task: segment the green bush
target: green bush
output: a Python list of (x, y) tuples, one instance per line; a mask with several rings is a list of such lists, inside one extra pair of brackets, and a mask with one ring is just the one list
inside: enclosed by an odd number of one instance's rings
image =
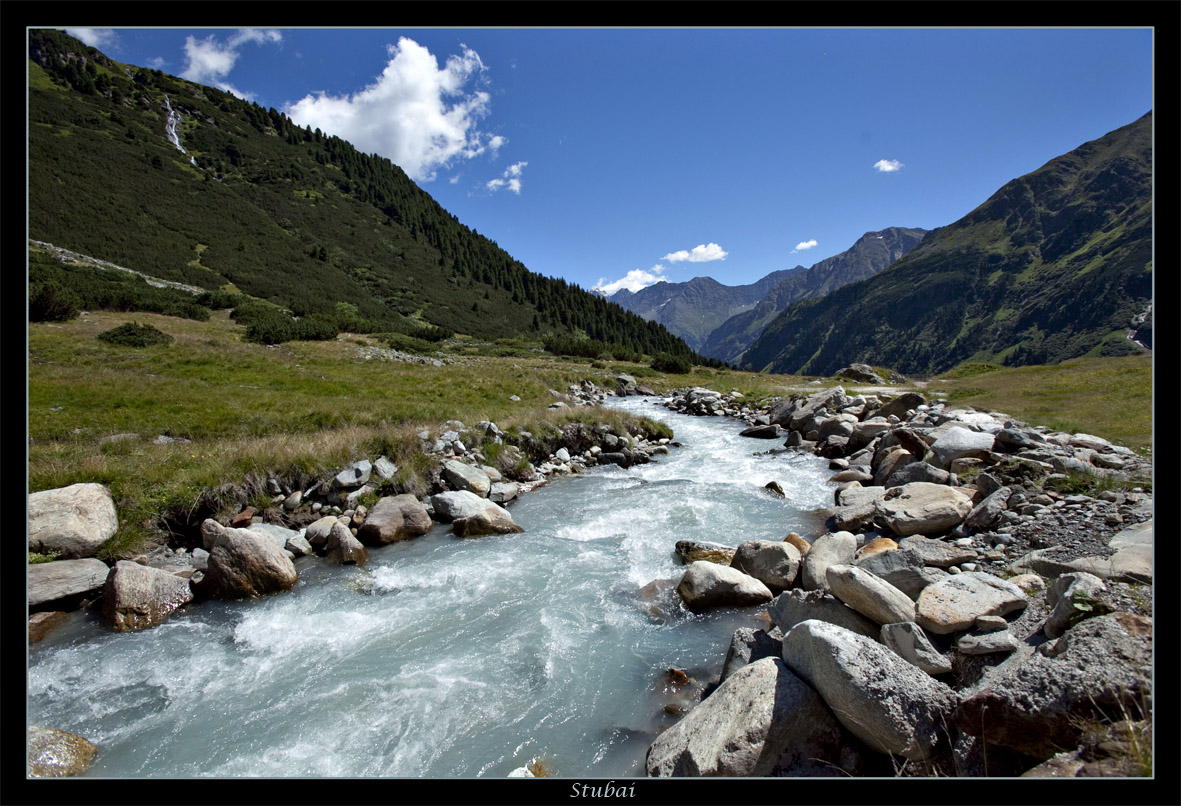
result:
[(172, 341), (172, 337), (149, 324), (141, 325), (129, 322), (98, 334), (97, 338), (111, 344), (129, 347), (146, 347), (166, 344)]
[(81, 309), (81, 301), (77, 294), (55, 281), (50, 281), (32, 284), (29, 288), (28, 317), (30, 322), (55, 321), (65, 321), (75, 318)]
[(383, 334), (382, 338), (389, 347), (393, 349), (413, 354), (424, 355), (434, 352), (436, 347), (428, 341), (408, 335), (399, 333)]
[(689, 359), (683, 356), (666, 353), (659, 353), (653, 359), (650, 366), (655, 370), (671, 374), (687, 374), (692, 372), (693, 365)]
[(242, 295), (219, 290), (217, 291), (207, 291), (200, 294), (195, 298), (195, 304), (214, 310), (230, 309), (241, 303), (243, 299)]

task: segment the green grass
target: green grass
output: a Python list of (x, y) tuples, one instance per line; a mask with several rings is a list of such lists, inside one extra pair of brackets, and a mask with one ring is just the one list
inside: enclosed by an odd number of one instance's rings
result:
[(954, 403), (1003, 412), (1032, 425), (1042, 425), (1064, 432), (1094, 434), (1147, 455), (1152, 452), (1152, 355), (1131, 356), (1075, 359), (1056, 365), (1001, 368), (990, 365), (962, 365), (940, 377), (928, 387)]
[[(217, 500), (216, 489), (274, 475), (311, 481), (363, 457), (386, 454), (401, 468), (394, 484), (405, 492), (423, 493), (421, 479), (431, 461), (420, 452), (419, 430), (438, 435), (445, 420), (459, 419), (469, 426), (491, 419), (502, 428), (539, 431), (590, 416), (583, 409), (547, 410), (554, 399), (549, 391), (590, 379), (599, 387), (613, 386), (613, 374), (576, 361), (558, 359), (514, 342), (511, 358), (450, 352), (451, 362), (440, 367), (360, 358), (360, 343), (383, 347), (379, 339), (351, 334), (323, 342), (292, 342), (273, 348), (243, 341), (243, 328), (229, 319), (228, 311), (215, 311), (205, 323), (154, 314), (98, 312), (68, 322), (29, 324), (29, 490), (33, 491), (89, 481), (108, 485), (118, 504), (121, 528), (102, 551), (106, 558), (129, 556), (160, 540), (160, 516), (181, 517)], [(149, 324), (173, 338), (168, 346), (132, 349), (99, 341), (95, 336), (131, 320)], [(629, 417), (601, 409), (592, 416), (620, 428)], [(154, 444), (161, 434), (191, 440), (187, 443)], [(102, 441), (115, 434), (136, 434), (138, 438)]]

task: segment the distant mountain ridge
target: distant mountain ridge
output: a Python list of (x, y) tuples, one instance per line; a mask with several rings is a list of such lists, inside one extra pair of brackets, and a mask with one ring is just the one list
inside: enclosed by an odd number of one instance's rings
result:
[(1054, 363), (1085, 355), (1122, 355), (1143, 352), (1151, 342), (1152, 265), (1152, 112), (1138, 120), (1078, 148), (1003, 186), (988, 200), (955, 223), (930, 232), (915, 249), (874, 277), (836, 290), (824, 297), (795, 303), (768, 324), (741, 361), (748, 368), (775, 372), (828, 375), (855, 361), (891, 367), (905, 373), (936, 374), (967, 360), (1020, 365)]
[(776, 271), (751, 284), (729, 287), (707, 276), (697, 277), (685, 282), (660, 282), (635, 292), (623, 288), (608, 299), (650, 321), (658, 322), (683, 339), (698, 353), (714, 329), (733, 316), (753, 307), (780, 282), (795, 272), (804, 271), (802, 265), (792, 269)]
[(740, 363), (743, 352), (755, 342), (764, 328), (780, 312), (797, 301), (819, 297), (846, 285), (871, 277), (902, 257), (920, 242), (927, 231), (919, 228), (892, 227), (879, 231), (867, 232), (846, 251), (817, 263), (808, 269), (791, 272), (771, 289), (752, 309), (736, 314), (713, 330), (704, 344), (698, 350), (701, 354), (730, 363)]

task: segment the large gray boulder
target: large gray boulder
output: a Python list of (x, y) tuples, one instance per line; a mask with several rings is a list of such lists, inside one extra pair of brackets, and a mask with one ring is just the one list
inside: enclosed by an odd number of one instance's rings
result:
[(886, 384), (886, 381), (877, 374), (870, 365), (862, 363), (853, 363), (835, 372), (835, 377), (840, 377), (847, 378), (857, 383), (865, 384), (869, 384), (881, 386)]
[(113, 630), (120, 632), (134, 631), (153, 627), (165, 620), (177, 609), (194, 599), (188, 580), (159, 569), (129, 561), (119, 561), (110, 570), (103, 589), (102, 612), (104, 623)]
[(815, 689), (845, 728), (875, 750), (917, 761), (926, 760), (936, 754), (936, 744), (946, 740), (945, 725), (959, 698), (950, 687), (936, 680), (883, 645), (839, 627), (810, 619), (797, 625), (784, 638), (784, 660), (790, 669)]
[(978, 556), (973, 549), (959, 546), (941, 539), (928, 538), (922, 535), (913, 535), (898, 541), (900, 550), (907, 550), (912, 551), (920, 555), (925, 565), (945, 568), (976, 560)]
[(706, 561), (695, 561), (688, 566), (676, 589), (688, 609), (695, 612), (721, 607), (741, 607), (767, 603), (774, 598), (770, 590), (760, 581), (734, 568)]
[(93, 557), (102, 543), (111, 537), (118, 528), (118, 518), (111, 493), (104, 485), (93, 483), (80, 483), (61, 488), (36, 492), (28, 494), (28, 550), (45, 554), (56, 553), (59, 559), (76, 559)]
[(92, 763), (98, 752), (98, 747), (83, 737), (63, 730), (42, 728), (37, 726), (27, 726), (27, 776), (37, 778), (68, 777), (77, 775), (85, 771)]
[(436, 519), (446, 522), (471, 517), (489, 508), (500, 506), (467, 490), (459, 491), (448, 491), (431, 496), (431, 503), (434, 510)]
[(867, 571), (852, 565), (830, 565), (826, 572), (830, 592), (854, 609), (879, 625), (913, 621), (915, 617), (915, 603), (906, 594)]
[(916, 622), (925, 629), (936, 634), (947, 634), (972, 629), (978, 617), (983, 615), (1000, 616), (1025, 608), (1029, 603), (1026, 594), (1016, 585), (983, 572), (965, 572), (957, 575), (951, 575), (924, 589), (918, 598)]
[(891, 488), (875, 504), (878, 514), (897, 535), (905, 536), (919, 534), (928, 535), (947, 531), (960, 524), (972, 509), (972, 499), (953, 487), (925, 482), (914, 482), (909, 484)]
[(741, 543), (737, 548), (729, 566), (760, 580), (772, 591), (782, 591), (794, 585), (801, 562), (801, 553), (797, 547), (784, 541), (769, 541), (755, 540)]
[(251, 598), (290, 589), (299, 578), (289, 554), (272, 539), (249, 530), (223, 527), (211, 518), (202, 523), (202, 531), (214, 535), (206, 573), (200, 585), (202, 592), (217, 598)]
[(814, 541), (811, 549), (804, 558), (799, 576), (799, 584), (806, 590), (828, 590), (828, 583), (826, 573), (828, 566), (836, 564), (845, 565), (852, 563), (858, 546), (856, 537), (849, 532), (840, 531), (823, 535)]
[(110, 572), (107, 564), (95, 558), (72, 559), (27, 565), (27, 586), (28, 606), (30, 610), (53, 610), (70, 609), (78, 604), (81, 599), (101, 591)]
[(941, 432), (931, 447), (944, 468), (948, 468), (956, 458), (979, 458), (992, 451), (996, 440), (993, 434), (981, 431), (973, 431), (960, 426), (952, 426)]
[(432, 522), (426, 508), (415, 496), (408, 494), (384, 497), (377, 502), (368, 514), (357, 535), (361, 542), (372, 545), (380, 545), (421, 536), (430, 530)]
[(832, 775), (835, 769), (851, 765), (847, 753), (842, 753), (841, 728), (815, 691), (789, 670), (788, 665), (778, 658), (763, 658), (739, 670), (676, 724), (658, 736), (649, 749), (644, 763), (648, 776), (719, 776), (746, 777)]
[(880, 627), (872, 621), (856, 611), (834, 596), (821, 591), (804, 591), (796, 589), (788, 591), (776, 597), (768, 607), (768, 614), (774, 623), (784, 635), (801, 622), (813, 619), (833, 624), (874, 640), (878, 640)]
[(986, 743), (1011, 748), (1036, 759), (1046, 759), (1061, 751), (1074, 748), (1089, 725), (1126, 718), (1139, 719), (1152, 694), (1152, 620), (1125, 612), (1095, 617), (1073, 627), (1044, 654), (1039, 652), (1026, 657), (1015, 657), (998, 667), (982, 688), (962, 701), (953, 716), (954, 724), (970, 735), (981, 737)]
[(454, 490), (466, 490), (484, 498), (488, 497), (491, 487), (491, 480), (486, 472), (477, 467), (455, 460), (449, 460), (443, 464), (442, 476)]

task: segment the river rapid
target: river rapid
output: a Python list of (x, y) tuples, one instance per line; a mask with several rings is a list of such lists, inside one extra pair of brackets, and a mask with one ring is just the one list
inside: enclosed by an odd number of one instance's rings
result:
[[(371, 549), (365, 567), (327, 566), (314, 557), (295, 561), (301, 577), (294, 590), (254, 601), (199, 603), (146, 632), (116, 634), (104, 629), (96, 616), (80, 612), (28, 652), (27, 723), (79, 733), (101, 748), (87, 778), (357, 777), (500, 778), (538, 758), (554, 776), (608, 778), (643, 776), (643, 754), (661, 727), (675, 721), (663, 708), (670, 703), (692, 704), (669, 685), (667, 669), (682, 669), (701, 684), (717, 678), (733, 629), (756, 625), (754, 608), (691, 615), (674, 600), (646, 602), (638, 590), (655, 579), (679, 580), (684, 570), (674, 552), (675, 541), (689, 539), (736, 545), (750, 539), (782, 540), (789, 531), (812, 532), (808, 511), (832, 503), (826, 460), (791, 452), (754, 456), (779, 442), (738, 438), (742, 424), (732, 419), (681, 416), (637, 397), (609, 403), (669, 423), (682, 447), (629, 470), (612, 466), (557, 480), (509, 505), (522, 534), (459, 540), (442, 523), (420, 538)], [(761, 489), (772, 479), (781, 483), (786, 501)]]

